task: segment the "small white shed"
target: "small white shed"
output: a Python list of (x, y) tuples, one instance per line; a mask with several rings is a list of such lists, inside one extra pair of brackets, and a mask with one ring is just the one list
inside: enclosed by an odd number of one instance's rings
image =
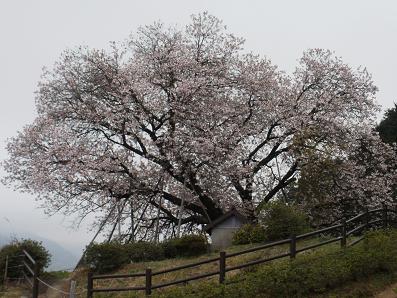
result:
[(222, 249), (227, 247), (232, 244), (233, 233), (239, 229), (240, 227), (248, 222), (247, 218), (235, 209), (234, 208), (229, 211), (209, 224), (204, 227), (204, 231), (211, 235), (211, 249)]

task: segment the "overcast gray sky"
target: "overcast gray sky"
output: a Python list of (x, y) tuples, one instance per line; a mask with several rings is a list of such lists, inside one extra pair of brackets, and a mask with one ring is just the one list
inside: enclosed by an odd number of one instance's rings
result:
[[(31, 123), (35, 116), (34, 93), (43, 66), (51, 66), (58, 58), (62, 50), (80, 45), (101, 48), (107, 47), (109, 41), (122, 41), (140, 26), (160, 20), (166, 23), (183, 25), (187, 23), (191, 14), (206, 11), (222, 19), (230, 31), (246, 39), (246, 49), (268, 57), (283, 70), (291, 71), (304, 50), (310, 48), (325, 48), (333, 50), (347, 62), (354, 66), (364, 65), (373, 76), (375, 83), (379, 87), (378, 102), (385, 108), (391, 107), (397, 99), (396, 80), (395, 72), (397, 68), (397, 1), (334, 0), (330, 1), (313, 0), (287, 1), (237, 1), (227, 0), (195, 1), (191, 0), (143, 1), (132, 0), (128, 1), (70, 0), (65, 1), (49, 0), (22, 1), (14, 0), (0, 0), (0, 160), (6, 157), (5, 145), (7, 138), (14, 136), (24, 125)], [(32, 196), (15, 192), (0, 184), (0, 233), (6, 234), (11, 231), (18, 236), (25, 230), (56, 241), (75, 251), (85, 246), (94, 232), (87, 232), (89, 221), (77, 230), (68, 229), (71, 219), (58, 216), (47, 218)]]

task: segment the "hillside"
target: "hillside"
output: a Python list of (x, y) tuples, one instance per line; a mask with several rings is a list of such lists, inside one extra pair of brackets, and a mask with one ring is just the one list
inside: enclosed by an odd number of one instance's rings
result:
[[(369, 232), (363, 241), (352, 247), (341, 249), (339, 242), (334, 243), (299, 253), (294, 260), (286, 258), (261, 265), (257, 265), (227, 273), (225, 285), (219, 285), (218, 276), (206, 278), (180, 285), (153, 290), (152, 297), (173, 298), (209, 298), (224, 297), (233, 298), (256, 297), (368, 297), (395, 297), (392, 290), (397, 287), (397, 230), (392, 230), (385, 231)], [(141, 273), (147, 268), (151, 268), (155, 272), (170, 268), (194, 263), (218, 256), (216, 252), (192, 258), (178, 258), (152, 262), (142, 262), (125, 265), (120, 269), (108, 274), (122, 274)], [(158, 275), (153, 278), (153, 286), (217, 270), (219, 266), (217, 262), (185, 269), (171, 273)], [(288, 251), (288, 244), (274, 248), (266, 249), (227, 259), (227, 269), (232, 266), (270, 257)], [(94, 289), (144, 286), (145, 282), (144, 278), (97, 279), (94, 283)], [(83, 268), (70, 274), (70, 279), (78, 281), (76, 292), (85, 296), (88, 268)], [(95, 298), (116, 297), (120, 298), (144, 297), (144, 291), (94, 293)], [(298, 242), (297, 249), (328, 240), (330, 238), (317, 238)], [(227, 248), (227, 254), (255, 248), (259, 245), (240, 245)], [(54, 286), (68, 292), (69, 279), (60, 279)], [(11, 293), (0, 297), (17, 297), (18, 288), (13, 288)], [(355, 240), (354, 236), (349, 243)]]
[[(295, 260), (290, 260), (286, 258), (272, 262), (266, 265), (258, 265), (226, 273), (226, 285), (219, 285), (217, 276), (190, 282), (185, 286), (173, 286), (162, 289), (153, 290), (153, 297), (185, 298), (212, 297), (234, 297), (238, 298), (249, 297), (371, 297), (397, 281), (397, 231), (369, 233), (367, 240), (345, 250), (340, 249), (339, 243), (331, 244), (298, 254)], [(218, 255), (217, 252), (195, 258), (184, 258), (172, 259), (155, 262), (147, 262), (128, 264), (112, 274), (127, 274), (143, 272), (147, 268), (151, 268), (153, 272), (201, 261)], [(219, 264), (214, 263), (203, 265), (153, 277), (152, 286), (217, 270)], [(228, 262), (228, 267), (285, 252), (289, 249), (288, 244), (276, 249), (269, 249), (241, 256), (237, 256)], [(107, 279), (95, 281), (94, 288), (106, 287), (111, 288), (144, 286), (144, 278), (120, 278), (111, 280)], [(144, 292), (124, 292), (96, 293), (93, 297), (144, 297)], [(86, 285), (87, 269), (83, 269), (72, 274), (72, 278), (78, 281), (78, 292), (84, 291)], [(318, 243), (325, 238), (302, 241), (297, 248)], [(233, 246), (226, 252), (231, 253), (254, 246)]]
[[(151, 268), (153, 272), (185, 265), (202, 261), (219, 256), (218, 251), (197, 257), (168, 259), (160, 261), (134, 263), (125, 265), (122, 269), (112, 272), (112, 274), (123, 274), (140, 273), (144, 272), (146, 268)], [(215, 271), (219, 268), (218, 262), (206, 264), (170, 273), (154, 276), (152, 281), (153, 285), (174, 281), (180, 279), (191, 277), (210, 272)], [(254, 252), (243, 255), (237, 256), (227, 260), (227, 265), (232, 266), (246, 263), (260, 259), (271, 257), (278, 254), (288, 253), (289, 247), (288, 243), (284, 245)], [(144, 285), (145, 281), (143, 276), (142, 278), (127, 278), (108, 280), (98, 280), (95, 284), (96, 287), (135, 287)], [(72, 274), (71, 278), (77, 280), (78, 288), (78, 292), (83, 291), (86, 286), (87, 274), (87, 269), (81, 269)], [(237, 245), (226, 249), (226, 253), (232, 253), (260, 246), (257, 244), (251, 244), (249, 245)], [(134, 295), (145, 297), (143, 292), (126, 294), (122, 292), (109, 294), (102, 294), (98, 297), (135, 297)], [(317, 239), (303, 240), (298, 242), (297, 249), (329, 239), (330, 238), (315, 238)], [(339, 250), (339, 243), (335, 243), (323, 247), (319, 247), (316, 251), (323, 252), (329, 252)], [(227, 273), (227, 278), (251, 271), (250, 267), (246, 269), (238, 270)], [(189, 282), (189, 284), (199, 284), (205, 281), (217, 281), (219, 276), (216, 276)], [(165, 290), (155, 290), (154, 293), (160, 293)], [(275, 261), (271, 263), (276, 263), (281, 261)], [(165, 288), (166, 292), (169, 288)]]

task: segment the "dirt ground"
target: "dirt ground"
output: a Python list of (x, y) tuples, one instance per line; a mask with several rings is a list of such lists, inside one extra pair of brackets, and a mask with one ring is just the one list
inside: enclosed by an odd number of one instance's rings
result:
[(397, 298), (397, 283), (395, 284), (393, 284), (377, 295), (376, 298)]

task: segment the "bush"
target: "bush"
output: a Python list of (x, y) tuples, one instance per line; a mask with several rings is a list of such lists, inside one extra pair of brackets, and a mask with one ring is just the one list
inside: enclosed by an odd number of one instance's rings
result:
[(138, 242), (134, 243), (128, 244), (126, 246), (126, 251), (130, 261), (135, 262), (148, 261), (161, 260), (165, 258), (164, 253), (164, 249), (162, 245), (154, 243), (146, 242)]
[(310, 230), (309, 224), (308, 217), (300, 211), (292, 206), (289, 206), (283, 203), (279, 202), (269, 203), (267, 207), (263, 210), (261, 217), (261, 223), (265, 228), (266, 236), (266, 240), (269, 241), (279, 240), (288, 238), (292, 235), (298, 235), (306, 232)]
[(170, 258), (174, 258), (178, 256), (178, 253), (173, 240), (171, 239), (169, 240), (167, 240), (161, 243), (161, 247), (162, 246), (165, 258), (169, 259)]
[(237, 245), (242, 244), (257, 243), (264, 242), (266, 239), (266, 233), (265, 229), (261, 226), (259, 225), (245, 224), (233, 234), (232, 244)]
[(168, 258), (188, 256), (195, 256), (207, 253), (208, 247), (208, 243), (206, 237), (202, 235), (196, 235), (186, 235), (179, 238), (176, 238), (165, 241), (162, 245), (163, 247), (165, 256)]
[(344, 250), (332, 248), (327, 251), (320, 251), (298, 255), (295, 260), (286, 260), (256, 267), (255, 272), (237, 274), (229, 279), (229, 283), (226, 287), (213, 282), (204, 282), (182, 288), (177, 288), (159, 293), (157, 297), (195, 297), (199, 298), (220, 297), (311, 297), (345, 285), (352, 281), (361, 280), (378, 273), (384, 273), (393, 274), (397, 269), (397, 231), (377, 231), (366, 234), (364, 242)]
[(123, 265), (129, 262), (126, 246), (122, 244), (115, 242), (108, 243), (95, 243), (87, 247), (85, 254), (85, 258), (86, 264), (96, 272), (100, 273), (104, 273), (115, 270), (119, 268)]
[(92, 268), (95, 272), (102, 273), (110, 272), (119, 268), (123, 265), (130, 262), (140, 262), (161, 260), (165, 258), (170, 258), (188, 256), (194, 256), (206, 253), (208, 245), (206, 238), (201, 235), (188, 235), (178, 238), (171, 239), (159, 244), (148, 242), (139, 242), (127, 244), (121, 244), (117, 242), (103, 243), (99, 244), (95, 243), (86, 248), (85, 261), (88, 266)]
[[(21, 264), (22, 257), (19, 257), (23, 254), (23, 250), (26, 250), (38, 264), (40, 273), (42, 273), (46, 267), (50, 264), (51, 256), (47, 249), (43, 246), (41, 242), (29, 239), (15, 240), (10, 243), (4, 246), (0, 250), (0, 273), (2, 277), (4, 274), (5, 262), (7, 255), (9, 259), (8, 267), (9, 265), (8, 277), (15, 278), (20, 276), (20, 272), (18, 268), (14, 267)], [(30, 261), (26, 263), (30, 265)], [(3, 282), (2, 278), (0, 282)]]

